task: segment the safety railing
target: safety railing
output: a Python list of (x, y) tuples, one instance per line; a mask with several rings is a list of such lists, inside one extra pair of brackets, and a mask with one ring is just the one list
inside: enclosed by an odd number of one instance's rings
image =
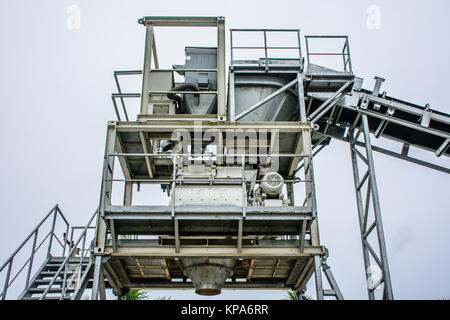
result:
[[(299, 66), (301, 69), (303, 66), (301, 48), (300, 33), (300, 29), (230, 29), (230, 40), (231, 62), (231, 68), (237, 65), (255, 64), (261, 66), (261, 65), (265, 66), (265, 70), (268, 71), (271, 65), (280, 65), (281, 60), (285, 64), (289, 61), (291, 65)], [(262, 33), (263, 37), (263, 42), (261, 45), (253, 46), (237, 46), (234, 44), (233, 35), (237, 33)], [(275, 33), (279, 34), (286, 33), (296, 33), (296, 45), (281, 46), (269, 45), (268, 34)], [(260, 58), (259, 60), (235, 60), (234, 58), (236, 50), (264, 50), (264, 58)], [(299, 55), (293, 58), (279, 57), (270, 57), (270, 50), (276, 50), (291, 51), (295, 50)]]
[[(117, 120), (121, 122), (123, 118), (126, 121), (130, 121), (129, 113), (126, 106), (125, 99), (141, 98), (141, 93), (135, 93), (123, 92), (120, 83), (119, 76), (142, 75), (142, 70), (126, 70), (124, 71), (114, 71), (114, 78), (116, 86), (117, 93), (112, 93), (111, 96), (112, 101)], [(212, 94), (217, 95), (219, 91), (215, 90), (210, 90), (188, 91), (173, 90), (159, 91), (152, 90), (148, 92), (148, 96), (157, 96), (171, 94)], [(150, 72), (175, 72), (180, 73), (190, 72), (217, 73), (218, 69), (187, 68), (183, 68), (161, 69), (157, 68), (155, 69), (151, 69)], [(118, 104), (117, 99), (119, 99), (120, 103), (120, 109)]]
[[(247, 185), (253, 183), (260, 183), (264, 180), (258, 179), (247, 179), (245, 175), (245, 166), (251, 158), (262, 157), (273, 159), (276, 158), (299, 158), (303, 160), (307, 159), (311, 160), (313, 156), (302, 154), (214, 154), (171, 154), (149, 153), (115, 153), (106, 155), (104, 164), (100, 212), (103, 216), (107, 200), (111, 203), (112, 183), (117, 182), (124, 182), (141, 184), (166, 184), (170, 186), (170, 204), (173, 218), (175, 215), (175, 208), (176, 204), (175, 193), (175, 188), (177, 184), (186, 184), (190, 183), (212, 185), (241, 184), (243, 196), (242, 211), (243, 218), (246, 216), (247, 198)], [(111, 158), (116, 158), (139, 157), (153, 157), (161, 159), (172, 159), (172, 177), (163, 179), (159, 178), (137, 179), (118, 179), (113, 177), (113, 168), (109, 165), (112, 163)], [(222, 161), (227, 158), (240, 159), (239, 163), (242, 171), (242, 176), (239, 178), (216, 178), (212, 177), (204, 178), (194, 178), (178, 177), (177, 163), (184, 162), (194, 163), (200, 161), (199, 157), (205, 158), (204, 161)], [(312, 180), (303, 179), (296, 177), (290, 179), (284, 179), (283, 182), (292, 185), (300, 183), (313, 184)], [(314, 207), (315, 203), (312, 199), (316, 194), (307, 194), (303, 203), (304, 207), (308, 202), (314, 214), (316, 211)], [(307, 165), (305, 176), (312, 168)], [(296, 206), (293, 202), (291, 206)], [(304, 165), (304, 161), (302, 161), (302, 166)], [(307, 188), (313, 190), (315, 188)], [(296, 173), (300, 170), (299, 168)]]
[[(338, 35), (335, 36), (331, 35), (305, 35), (306, 47), (306, 55), (308, 66), (308, 68), (311, 64), (311, 57), (316, 56), (333, 56), (342, 57), (342, 64), (344, 72), (353, 73), (350, 52), (348, 36), (344, 36)], [(342, 50), (332, 50), (324, 52), (325, 51), (315, 51), (311, 52), (311, 40), (323, 41), (332, 40), (343, 40), (343, 45)]]
[[(312, 156), (304, 154), (210, 154), (164, 154), (140, 153), (136, 154), (114, 153), (105, 156), (100, 207), (100, 215), (107, 220), (106, 213), (112, 205), (112, 191), (114, 182), (137, 184), (139, 189), (139, 184), (165, 184), (170, 191), (170, 201), (165, 210), (174, 222), (175, 251), (180, 253), (181, 243), (177, 215), (177, 203), (175, 195), (176, 185), (185, 185), (189, 184), (200, 185), (232, 185), (241, 186), (242, 194), (242, 203), (235, 213), (240, 213), (236, 247), (238, 252), (242, 252), (243, 222), (246, 218), (248, 213), (267, 212), (267, 208), (258, 196), (249, 197), (248, 193), (256, 183), (261, 183), (265, 180), (246, 177), (246, 165), (252, 157), (263, 157), (270, 158), (272, 162), (274, 158), (296, 158), (303, 161), (305, 180), (294, 176), (283, 180), (286, 186), (288, 202), (282, 203), (277, 211), (280, 216), (298, 217), (302, 221), (305, 228), (304, 232), (308, 232), (312, 221), (317, 216), (315, 188), (312, 173)], [(115, 179), (113, 175), (114, 169), (112, 159), (118, 157), (127, 158), (150, 157), (171, 159), (172, 165), (170, 177), (164, 178), (151, 178), (145, 179), (133, 178)], [(191, 163), (199, 162), (199, 156), (208, 162), (217, 161), (221, 162), (224, 158), (231, 157), (236, 165), (241, 165), (241, 176), (232, 178), (218, 178), (210, 176), (203, 178), (190, 178), (179, 176), (178, 164), (187, 160)], [(294, 186), (299, 183), (305, 183), (305, 197), (301, 206), (296, 206), (294, 196)], [(112, 227), (111, 235), (113, 250), (117, 250), (117, 234)], [(211, 219), (217, 219), (217, 215), (213, 214)]]
[[(72, 236), (75, 229), (83, 229), (76, 242), (71, 242), (70, 249), (46, 289), (40, 297), (40, 301), (45, 299), (52, 288), (55, 284), (56, 280), (61, 277), (63, 278), (63, 283), (60, 295), (60, 299), (64, 299), (69, 289), (75, 289), (75, 291), (83, 285), (82, 279), (86, 279), (86, 275), (91, 271), (88, 265), (83, 270), (83, 266), (87, 261), (90, 255), (91, 249), (91, 242), (87, 243), (88, 237), (88, 230), (96, 228), (92, 224), (98, 212), (97, 208), (89, 220), (85, 227), (75, 227), (72, 231)], [(72, 277), (67, 278), (68, 274), (71, 270)], [(81, 243), (81, 248), (79, 247)], [(88, 263), (93, 263), (89, 261)]]
[(119, 76), (130, 75), (141, 75), (143, 71), (139, 70), (127, 70), (125, 71), (114, 71), (114, 78), (116, 86), (118, 92), (111, 95), (112, 100), (117, 119), (118, 121), (122, 121), (116, 99), (120, 99), (122, 110), (123, 115), (126, 121), (129, 121), (129, 116), (125, 104), (124, 98), (140, 98), (142, 94), (138, 93), (123, 93), (120, 85)]
[[(66, 255), (67, 244), (66, 240), (70, 225), (58, 206), (57, 204), (50, 211), (38, 224), (0, 268), (0, 273), (6, 272), (3, 285), (1, 287), (3, 290), (0, 295), (1, 299), (5, 301), (8, 290), (13, 283), (18, 279), (22, 279), (24, 282), (24, 289), (28, 291), (30, 284), (30, 279), (33, 268), (36, 264), (36, 257), (41, 258), (41, 260), (44, 255), (47, 262), (52, 256), (52, 251), (53, 239), (61, 247), (62, 251), (61, 256)], [(13, 269), (15, 260), (19, 255), (24, 254), (28, 244), (31, 244), (31, 251), (29, 256), (23, 264), (19, 267), (17, 272), (13, 273)], [(57, 236), (56, 227), (60, 219), (62, 222), (64, 235), (64, 239), (61, 239)], [(38, 238), (40, 233), (48, 223), (51, 223), (50, 230), (39, 242)], [(39, 250), (46, 247), (44, 245), (48, 239), (48, 242), (45, 255), (43, 254), (44, 252)], [(24, 280), (21, 276), (26, 267), (26, 274)]]

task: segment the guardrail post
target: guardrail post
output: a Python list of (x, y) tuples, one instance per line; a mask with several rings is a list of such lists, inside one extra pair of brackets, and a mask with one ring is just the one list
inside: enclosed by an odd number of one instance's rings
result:
[[(67, 223), (65, 236), (63, 240), (64, 241), (64, 245), (62, 254), (63, 258), (65, 256), (66, 248), (68, 243), (67, 242), (69, 230), (69, 226)], [(70, 247), (69, 248), (70, 250)]]
[(30, 260), (28, 268), (26, 280), (25, 285), (25, 290), (27, 290), (29, 286), (29, 282), (32, 269), (36, 245), (38, 234), (38, 229), (37, 229), (34, 234), (34, 236), (32, 248)]
[(266, 64), (265, 71), (268, 72), (269, 70), (268, 58), (267, 41), (267, 37), (266, 30), (263, 31), (264, 38), (264, 42), (265, 58), (265, 66)]
[(5, 300), (6, 298), (7, 291), (9, 286), (9, 281), (12, 267), (13, 259), (12, 257), (9, 263), (5, 280), (4, 289), (2, 295), (2, 300)]
[(55, 226), (56, 224), (56, 220), (58, 212), (58, 205), (56, 205), (54, 209), (54, 214), (52, 222), (52, 227), (50, 233), (51, 231), (49, 242), (47, 254), (47, 258), (50, 258), (51, 256), (51, 250), (54, 234)]
[(245, 170), (245, 154), (243, 154), (241, 160), (242, 169), (241, 167), (242, 173), (242, 198), (243, 196), (242, 205), (242, 218), (245, 218), (246, 216), (246, 206), (247, 202), (246, 189)]

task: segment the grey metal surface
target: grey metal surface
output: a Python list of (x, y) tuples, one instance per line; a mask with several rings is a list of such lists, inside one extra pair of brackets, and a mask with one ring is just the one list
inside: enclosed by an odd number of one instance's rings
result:
[[(185, 51), (186, 58), (185, 65), (181, 66), (174, 66), (174, 68), (183, 70), (190, 69), (208, 69), (217, 70), (217, 48), (209, 48), (187, 47), (186, 46)], [(215, 94), (183, 94), (183, 102), (186, 108), (186, 112), (190, 114), (217, 114), (217, 100)], [(185, 83), (194, 84), (201, 90), (207, 90), (212, 91), (217, 90), (217, 71), (211, 72), (195, 72), (179, 71), (179, 73), (185, 77)]]
[(257, 76), (235, 76), (234, 80), (235, 86), (235, 107), (236, 121), (296, 121), (299, 119), (298, 108), (298, 101), (292, 86), (297, 83), (297, 78), (289, 82), (285, 79), (270, 76), (261, 75)]

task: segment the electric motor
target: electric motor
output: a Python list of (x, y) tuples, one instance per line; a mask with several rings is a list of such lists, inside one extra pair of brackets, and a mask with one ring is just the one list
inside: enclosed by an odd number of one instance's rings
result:
[(274, 196), (279, 194), (281, 191), (283, 186), (284, 180), (282, 176), (279, 173), (275, 172), (268, 172), (263, 178), (261, 184), (262, 189), (263, 189), (266, 194)]

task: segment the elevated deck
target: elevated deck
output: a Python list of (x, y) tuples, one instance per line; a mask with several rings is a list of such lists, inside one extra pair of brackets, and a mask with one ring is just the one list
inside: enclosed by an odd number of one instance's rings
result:
[(115, 286), (122, 288), (173, 289), (190, 289), (194, 287), (192, 283), (183, 272), (183, 266), (180, 259), (191, 257), (226, 258), (238, 259), (232, 278), (225, 282), (224, 289), (292, 289), (304, 285), (313, 271), (313, 254), (324, 254), (324, 248), (320, 246), (305, 246), (300, 249), (298, 240), (259, 240), (254, 237), (244, 237), (243, 242), (242, 252), (237, 254), (235, 245), (236, 237), (191, 237), (180, 237), (184, 244), (180, 252), (176, 252), (173, 237), (163, 237), (157, 240), (140, 241), (132, 240), (119, 240), (119, 246), (115, 252), (111, 246), (106, 246), (106, 251), (110, 256), (105, 265), (106, 269), (115, 282)]
[[(260, 122), (256, 121), (250, 122), (223, 122), (211, 121), (210, 117), (197, 117), (193, 121), (191, 115), (181, 115), (172, 119), (157, 117), (148, 117), (148, 121), (130, 122), (109, 122), (117, 134), (117, 141), (115, 145), (115, 151), (120, 154), (130, 154), (130, 156), (118, 157), (126, 179), (163, 179), (171, 177), (172, 173), (171, 167), (173, 163), (170, 157), (165, 154), (150, 156), (143, 156), (154, 152), (155, 146), (152, 140), (170, 139), (176, 130), (185, 130), (193, 136), (196, 132), (202, 135), (206, 132), (212, 130), (220, 134), (221, 138), (216, 141), (218, 148), (217, 154), (224, 154), (223, 148), (227, 146), (227, 132), (243, 132), (247, 134), (267, 132), (267, 142), (260, 141), (260, 145), (255, 147), (267, 147), (266, 155), (271, 153), (288, 154), (300, 154), (302, 150), (302, 132), (311, 132), (311, 123), (291, 122)], [(297, 157), (290, 158), (280, 157), (280, 174), (287, 177), (292, 176), (301, 159)], [(279, 142), (279, 149), (276, 153), (268, 149)]]
[[(216, 206), (212, 205), (196, 206), (184, 206), (175, 206), (175, 215), (178, 222), (178, 231), (180, 235), (216, 235), (233, 236), (238, 234), (238, 222), (242, 220), (243, 208), (239, 206)], [(125, 235), (130, 234), (135, 235), (144, 234), (148, 235), (175, 234), (174, 218), (171, 206), (106, 206), (104, 218), (108, 221), (114, 221), (116, 233)], [(312, 208), (299, 206), (268, 207), (246, 206), (245, 211), (245, 219), (242, 232), (243, 235), (301, 235), (302, 222), (310, 223), (313, 218)]]

